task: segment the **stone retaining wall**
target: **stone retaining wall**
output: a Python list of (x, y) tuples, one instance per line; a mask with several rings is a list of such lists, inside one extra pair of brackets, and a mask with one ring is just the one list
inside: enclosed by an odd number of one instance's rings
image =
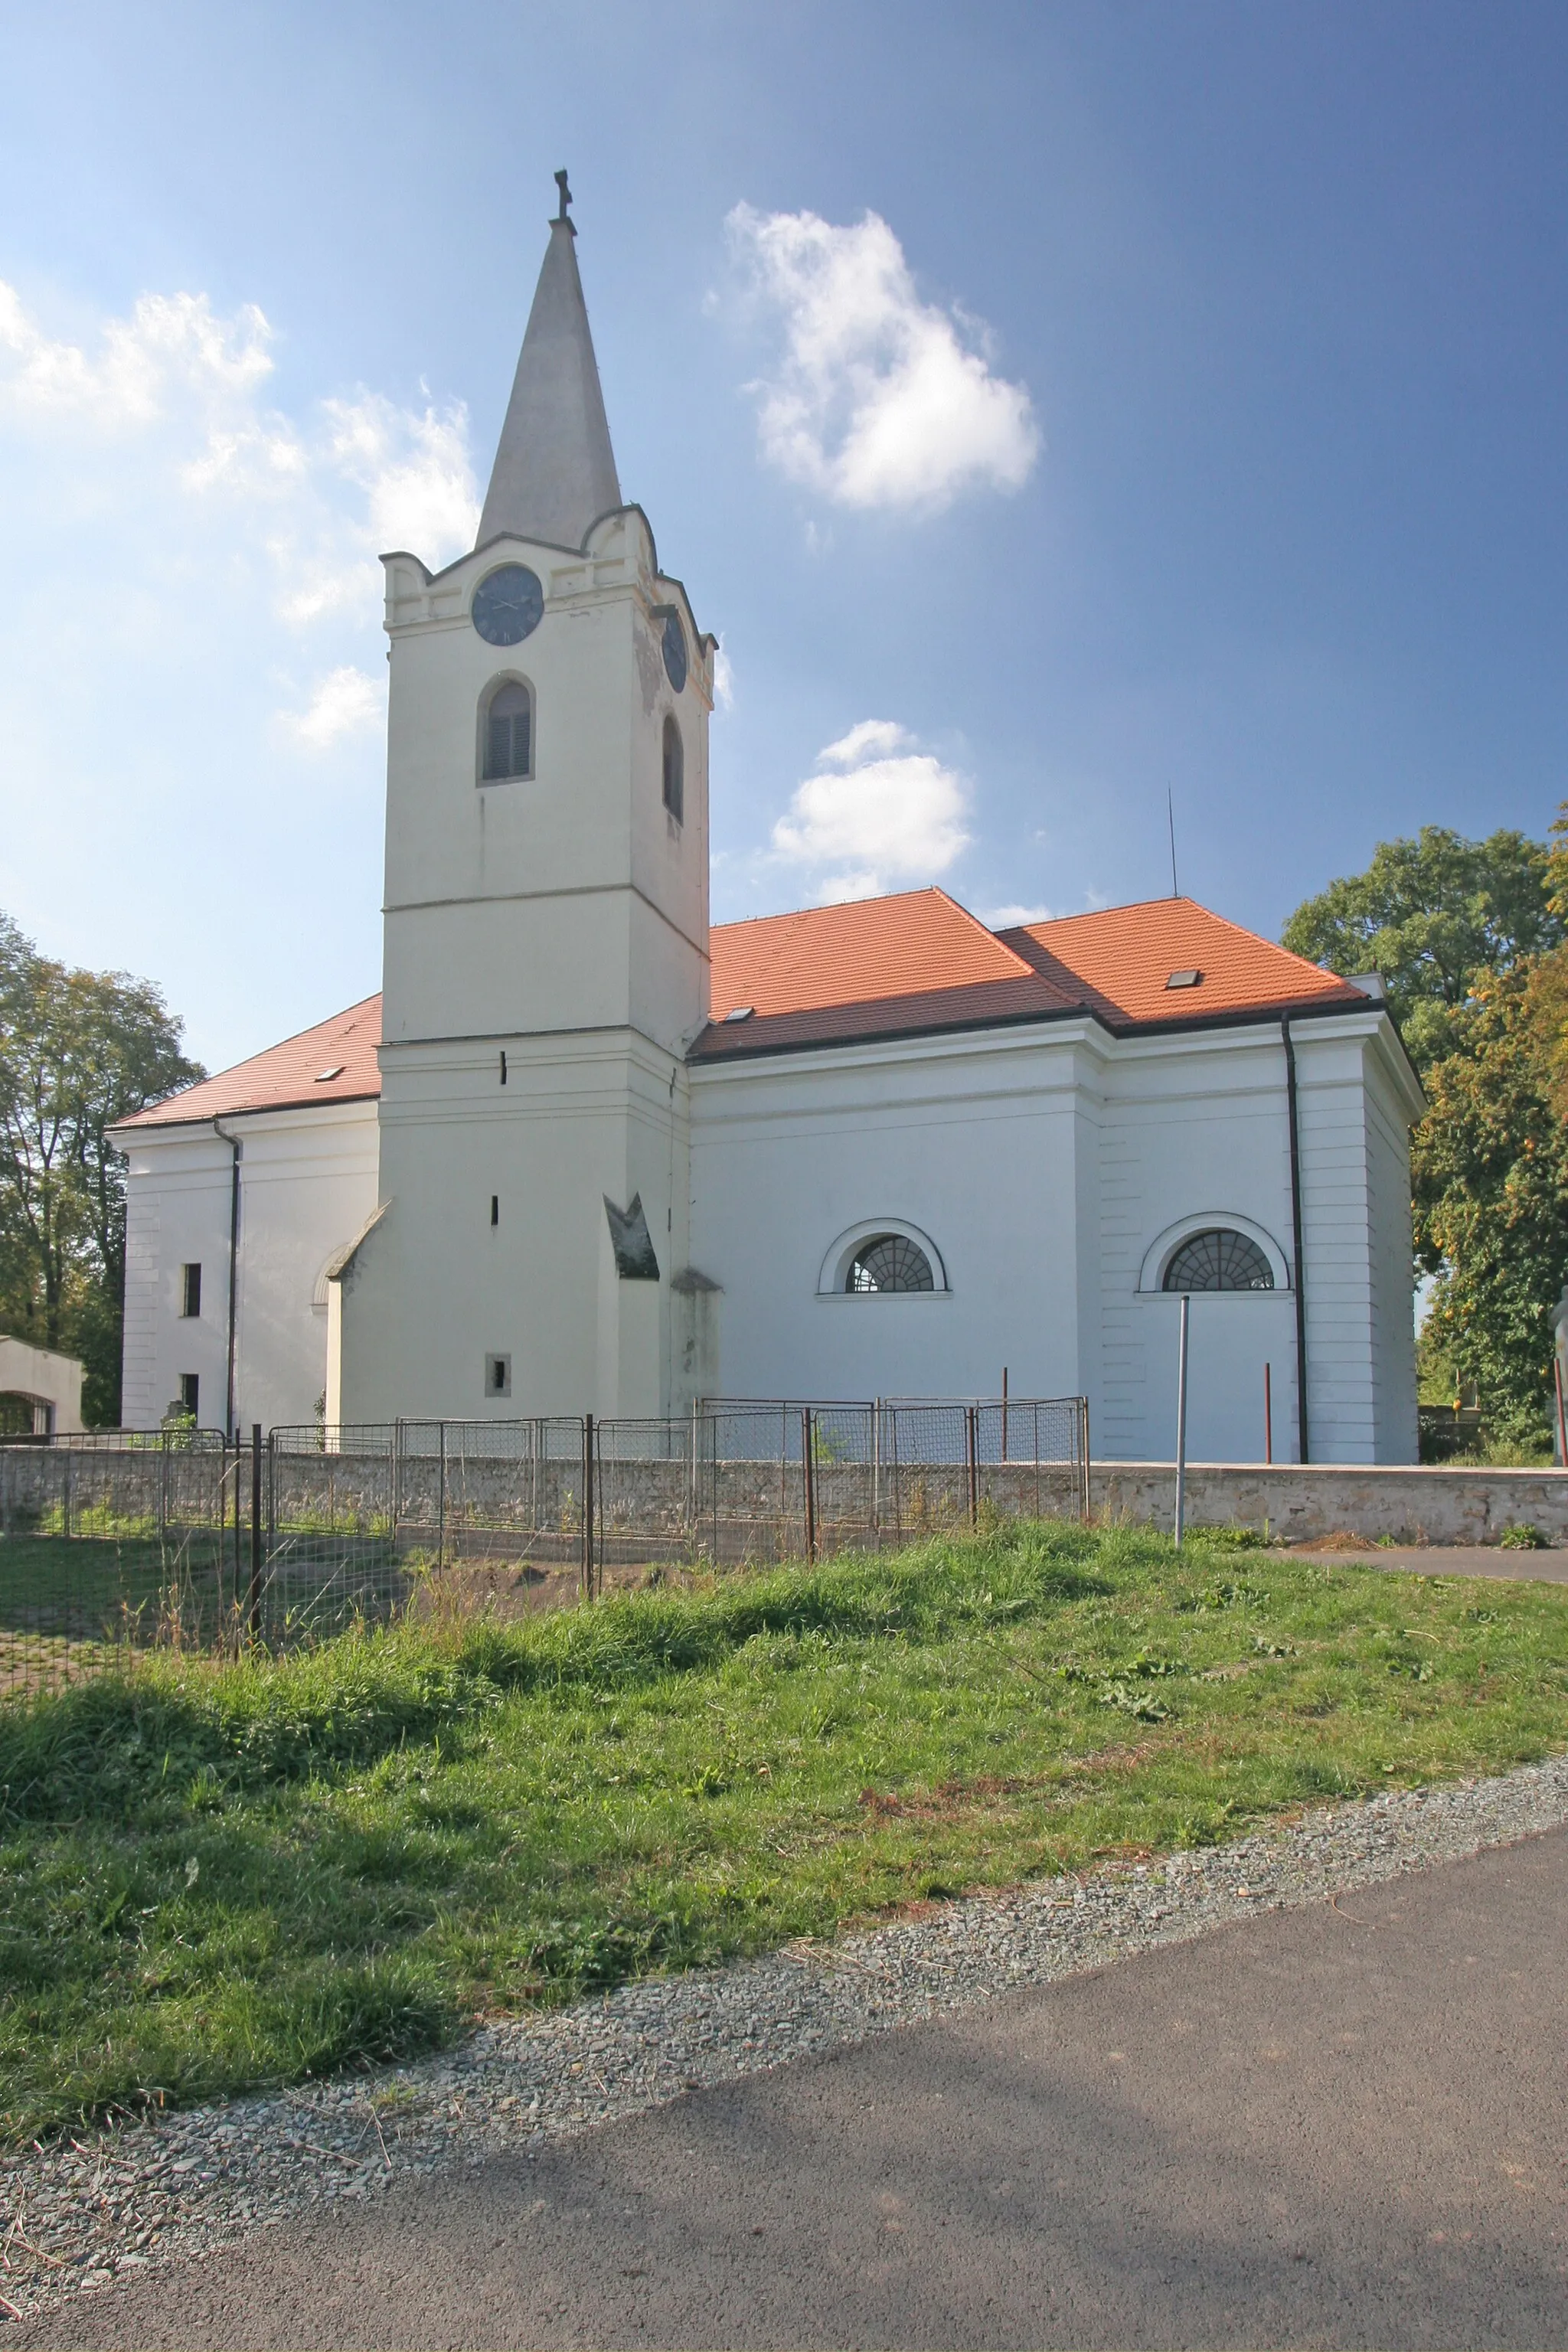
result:
[[(1395, 1466), (1188, 1465), (1186, 1483), (1187, 1526), (1241, 1524), (1268, 1528), (1290, 1542), (1347, 1532), (1370, 1539), (1384, 1535), (1408, 1544), (1477, 1545), (1495, 1543), (1510, 1525), (1532, 1524), (1554, 1544), (1568, 1543), (1568, 1471)], [(1173, 1523), (1175, 1473), (1171, 1464), (1096, 1462), (1091, 1473), (1091, 1504), (1095, 1517), (1121, 1517), (1169, 1530)]]

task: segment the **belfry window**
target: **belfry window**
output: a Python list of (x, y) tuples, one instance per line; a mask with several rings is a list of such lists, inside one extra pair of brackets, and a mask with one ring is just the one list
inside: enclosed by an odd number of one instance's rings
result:
[(532, 702), (528, 688), (514, 681), (500, 686), (493, 692), (484, 714), (482, 781), (489, 782), (531, 776), (532, 724)]
[(935, 1287), (931, 1266), (923, 1250), (905, 1235), (884, 1233), (863, 1243), (853, 1258), (845, 1281), (845, 1290), (851, 1294), (932, 1292)]
[(683, 822), (683, 747), (679, 726), (673, 715), (667, 715), (663, 723), (662, 795), (664, 806), (678, 824)]
[(1274, 1274), (1266, 1255), (1254, 1241), (1232, 1228), (1215, 1228), (1192, 1234), (1175, 1250), (1167, 1265), (1162, 1286), (1166, 1292), (1269, 1291), (1275, 1288)]

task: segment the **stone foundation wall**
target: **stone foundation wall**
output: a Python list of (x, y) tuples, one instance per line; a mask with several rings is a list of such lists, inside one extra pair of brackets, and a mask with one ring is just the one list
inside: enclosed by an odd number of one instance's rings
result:
[[(1289, 1542), (1348, 1532), (1368, 1539), (1385, 1535), (1407, 1544), (1474, 1545), (1494, 1544), (1510, 1525), (1532, 1524), (1554, 1544), (1568, 1542), (1568, 1472), (1455, 1467), (1188, 1465), (1186, 1483), (1186, 1525), (1263, 1525)], [(1170, 1530), (1173, 1523), (1175, 1473), (1170, 1464), (1095, 1463), (1091, 1475), (1091, 1506), (1095, 1517), (1125, 1519)]]

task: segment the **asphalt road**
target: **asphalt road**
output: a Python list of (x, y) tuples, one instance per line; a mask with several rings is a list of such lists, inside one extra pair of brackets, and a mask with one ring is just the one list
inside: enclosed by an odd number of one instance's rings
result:
[(1012, 1996), (963, 2021), (891, 2034), (835, 2057), (683, 2100), (531, 2161), (510, 2158), (262, 2233), (221, 2258), (150, 2274), (0, 2336), (3, 2344), (92, 2346), (1555, 2346), (1568, 2344), (1568, 1833), (1554, 1833), (1301, 1913), (1279, 1913), (1049, 1989)]

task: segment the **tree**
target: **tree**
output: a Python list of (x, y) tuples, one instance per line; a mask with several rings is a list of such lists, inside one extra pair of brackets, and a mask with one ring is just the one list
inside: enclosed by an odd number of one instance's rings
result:
[(1476, 981), (1477, 997), (1466, 1018), (1465, 1046), (1434, 1065), (1426, 1075), (1429, 1110), (1412, 1139), (1415, 1228), (1418, 1259), (1436, 1278), (1429, 1317), (1429, 1349), (1480, 1393), (1489, 1435), (1531, 1444), (1550, 1434), (1553, 1341), (1551, 1318), (1568, 1275), (1568, 1127), (1563, 1117), (1564, 1011), (1568, 1006), (1568, 949), (1562, 949)]
[(0, 1326), (41, 1345), (80, 1354), (87, 1365), (84, 1417), (98, 1423), (118, 1420), (124, 1277), (125, 1183), (123, 1160), (107, 1139), (111, 1124), (205, 1075), (180, 1050), (181, 1031), (156, 990), (122, 973), (74, 971), (40, 955), (9, 919), (0, 915)]
[(1447, 828), (1427, 825), (1414, 838), (1379, 844), (1365, 873), (1339, 879), (1295, 910), (1281, 936), (1285, 947), (1346, 976), (1376, 970), (1384, 977), (1389, 1003), (1416, 1068), (1422, 1071), (1464, 1045), (1465, 1013), (1484, 981), (1525, 959), (1545, 955), (1568, 937), (1568, 849), (1556, 852), (1560, 871), (1542, 845), (1504, 829), (1474, 842)]

